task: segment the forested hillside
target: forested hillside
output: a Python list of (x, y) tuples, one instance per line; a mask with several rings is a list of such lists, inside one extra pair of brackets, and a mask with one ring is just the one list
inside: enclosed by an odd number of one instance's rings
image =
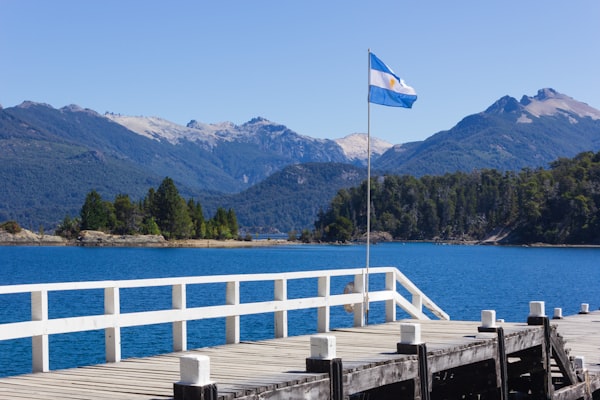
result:
[[(519, 173), (484, 170), (468, 173), (461, 172), (442, 176), (425, 176), (420, 178), (390, 175), (372, 179), (372, 231), (386, 231), (399, 240), (483, 240), (492, 235), (503, 234), (501, 242), (514, 243), (527, 243), (542, 242), (552, 244), (600, 244), (600, 153), (584, 152), (571, 159), (561, 158), (551, 164), (549, 169), (523, 169)], [(327, 212), (321, 214), (315, 224), (315, 237), (326, 241), (345, 240), (360, 236), (366, 231), (366, 180), (360, 187), (338, 191)]]

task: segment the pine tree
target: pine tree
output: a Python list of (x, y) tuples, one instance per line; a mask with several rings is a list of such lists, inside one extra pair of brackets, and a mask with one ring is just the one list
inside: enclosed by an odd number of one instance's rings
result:
[(105, 230), (108, 226), (109, 215), (105, 205), (99, 193), (93, 190), (87, 195), (80, 213), (81, 219), (81, 230)]

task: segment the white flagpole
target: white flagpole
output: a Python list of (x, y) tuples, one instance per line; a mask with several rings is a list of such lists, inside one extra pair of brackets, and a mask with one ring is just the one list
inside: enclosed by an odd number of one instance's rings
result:
[(370, 74), (371, 66), (370, 49), (368, 49), (368, 88), (367, 92), (368, 114), (367, 147), (367, 161), (368, 159), (367, 168), (367, 220), (366, 227), (367, 231), (366, 236), (366, 275), (364, 284), (365, 292), (365, 299), (364, 297), (365, 309), (366, 325), (368, 325), (369, 307), (369, 278), (370, 256), (370, 224), (371, 204), (370, 206), (371, 198), (371, 160), (370, 137), (370, 103), (368, 95), (370, 87)]

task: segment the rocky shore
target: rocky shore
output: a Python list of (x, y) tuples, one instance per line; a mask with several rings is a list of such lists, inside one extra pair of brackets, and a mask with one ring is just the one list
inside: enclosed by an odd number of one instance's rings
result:
[(60, 236), (37, 234), (23, 228), (20, 232), (13, 234), (0, 229), (0, 245), (9, 246), (71, 246), (94, 247), (154, 247), (177, 248), (234, 248), (271, 246), (291, 243), (286, 240), (255, 240), (251, 241), (200, 239), (174, 240), (166, 241), (162, 235), (112, 235), (97, 231), (81, 231), (77, 239), (68, 240)]

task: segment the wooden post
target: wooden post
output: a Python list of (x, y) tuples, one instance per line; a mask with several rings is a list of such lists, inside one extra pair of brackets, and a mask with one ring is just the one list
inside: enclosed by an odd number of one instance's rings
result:
[[(47, 333), (35, 336), (32, 336), (32, 368), (33, 372), (45, 372), (49, 371), (49, 342)], [(41, 323), (45, 325), (48, 320), (48, 294), (46, 290), (40, 290), (42, 291), (31, 292), (31, 317), (32, 321), (41, 321)]]
[[(187, 321), (182, 319), (182, 320), (173, 322), (172, 326), (173, 342), (173, 351), (187, 351)], [(186, 285), (184, 284), (172, 285), (172, 309), (185, 310), (186, 306)]]
[(412, 297), (412, 305), (420, 312), (422, 312), (423, 300), (422, 296), (419, 294), (414, 294), (413, 292)]
[[(386, 322), (392, 322), (396, 320), (396, 305), (395, 300), (386, 300), (385, 306), (386, 314)], [(385, 275), (385, 289), (391, 291), (396, 292), (396, 278), (394, 272), (387, 272)]]
[[(365, 304), (361, 301), (360, 303), (356, 303), (353, 305), (354, 313), (354, 327), (361, 327), (365, 325)], [(354, 278), (354, 289), (355, 293), (359, 293), (364, 294), (365, 292), (365, 274), (357, 274)]]
[[(235, 315), (226, 317), (226, 344), (239, 343), (240, 341), (240, 315)], [(232, 281), (226, 283), (226, 304), (231, 305), (236, 305), (236, 306), (240, 304), (240, 281)]]
[[(287, 318), (287, 310), (282, 310), (280, 311), (275, 311), (275, 337), (280, 338), (287, 337), (288, 333)], [(287, 280), (285, 279), (274, 280), (274, 295), (276, 301), (282, 301), (287, 300)]]
[(502, 400), (508, 400), (509, 396), (508, 383), (508, 362), (506, 354), (506, 346), (504, 332), (502, 327), (496, 327), (496, 314), (495, 310), (482, 310), (481, 314), (482, 326), (478, 327), (478, 332), (495, 332), (497, 335), (497, 357), (495, 361), (496, 367), (497, 386), (499, 394), (499, 398)]
[[(429, 385), (429, 373), (426, 344), (421, 341), (421, 328), (419, 324), (400, 324), (401, 336), (401, 341), (397, 345), (397, 353), (402, 354), (414, 354), (418, 355), (419, 381), (419, 385), (415, 384), (415, 391), (416, 391), (419, 386), (421, 400), (430, 400), (431, 396), (431, 393)], [(416, 392), (414, 397), (418, 396)]]
[(554, 391), (551, 372), (551, 335), (549, 319), (545, 314), (544, 302), (530, 302), (530, 314), (527, 321), (528, 325), (540, 325), (544, 327), (544, 342), (539, 348), (539, 360), (542, 366), (542, 371), (531, 373), (532, 387), (532, 394), (539, 396), (545, 399), (551, 399)]
[(330, 308), (329, 304), (330, 286), (330, 275), (318, 277), (318, 296), (324, 298), (327, 304), (323, 307), (319, 307), (317, 313), (318, 311), (317, 331), (320, 333), (324, 333), (329, 332), (330, 328)]
[(333, 400), (340, 400), (344, 399), (343, 390), (343, 367), (341, 358), (336, 358), (336, 336), (311, 336), (310, 341), (311, 356), (306, 359), (306, 368), (307, 372), (316, 373), (328, 373), (330, 380), (330, 394), (329, 398)]
[(120, 304), (119, 287), (112, 287), (104, 289), (104, 303), (105, 315), (114, 315), (114, 322), (112, 327), (105, 328), (105, 342), (106, 362), (119, 362), (121, 359), (121, 340), (120, 327), (118, 321), (120, 310)]

